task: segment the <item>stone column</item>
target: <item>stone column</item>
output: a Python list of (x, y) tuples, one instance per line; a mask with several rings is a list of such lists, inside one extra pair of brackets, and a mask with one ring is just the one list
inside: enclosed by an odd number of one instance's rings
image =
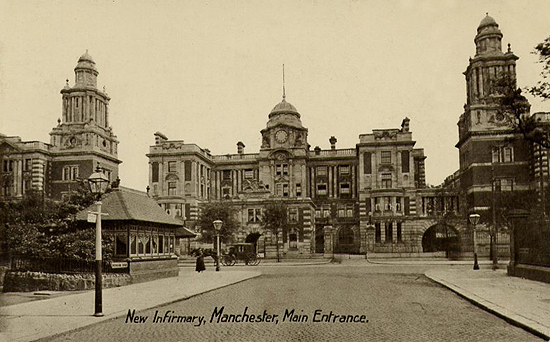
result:
[(334, 256), (334, 252), (335, 230), (332, 226), (326, 226), (323, 228), (324, 238), (324, 257), (332, 257)]

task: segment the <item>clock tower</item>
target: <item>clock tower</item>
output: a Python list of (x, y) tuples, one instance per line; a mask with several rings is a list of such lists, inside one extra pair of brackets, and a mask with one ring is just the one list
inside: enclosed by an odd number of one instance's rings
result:
[(75, 69), (75, 84), (71, 87), (67, 79), (65, 87), (61, 90), (62, 98), (62, 113), (57, 126), (50, 132), (52, 149), (55, 155), (52, 163), (53, 197), (60, 198), (74, 190), (76, 181), (90, 177), (98, 163), (103, 168), (106, 175), (112, 182), (118, 178), (118, 166), (121, 162), (118, 158), (118, 141), (109, 123), (109, 104), (110, 98), (104, 90), (97, 89), (97, 77), (99, 73), (92, 57), (86, 51), (79, 59)]
[(260, 179), (264, 184), (268, 184), (272, 194), (278, 197), (300, 198), (305, 196), (305, 191), (301, 191), (306, 187), (306, 166), (308, 145), (307, 140), (307, 136), (308, 130), (302, 126), (301, 117), (297, 110), (293, 105), (286, 101), (285, 93), (283, 92), (283, 100), (273, 108), (268, 116), (269, 119), (267, 123), (266, 128), (261, 131), (262, 137), (262, 145), (260, 151)]

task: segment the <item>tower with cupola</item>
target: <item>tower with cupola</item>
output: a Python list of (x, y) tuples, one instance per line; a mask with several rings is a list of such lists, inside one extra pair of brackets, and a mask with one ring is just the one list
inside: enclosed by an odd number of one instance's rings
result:
[(101, 91), (97, 86), (97, 78), (99, 73), (92, 57), (86, 51), (79, 59), (75, 68), (75, 81), (72, 87), (67, 79), (65, 87), (61, 90), (62, 98), (62, 112), (57, 125), (50, 133), (52, 149), (56, 159), (52, 162), (53, 198), (59, 198), (71, 192), (78, 180), (87, 178), (93, 172), (98, 162), (112, 182), (118, 178), (118, 166), (121, 162), (118, 158), (118, 141), (109, 123), (109, 104), (110, 98), (106, 92), (104, 87)]
[(466, 82), (466, 102), (458, 123), (459, 131), (459, 140), (456, 146), (459, 150), (459, 185), (464, 203), (465, 214), (476, 212), (482, 214), (491, 208), (495, 191), (527, 190), (529, 179), (528, 161), (529, 157), (529, 146), (511, 127), (500, 104), (497, 82), (506, 79), (511, 80), (515, 85), (517, 56), (513, 53), (509, 43), (505, 52), (501, 49), (503, 35), (494, 19), (488, 15), (479, 24), (474, 41), (476, 48), (474, 57), (469, 59), (469, 63), (464, 73)]

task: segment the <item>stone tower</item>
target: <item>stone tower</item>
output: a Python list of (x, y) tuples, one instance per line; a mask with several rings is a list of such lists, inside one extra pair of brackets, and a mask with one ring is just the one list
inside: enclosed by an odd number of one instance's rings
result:
[(61, 91), (62, 97), (62, 114), (57, 126), (50, 132), (52, 149), (55, 155), (54, 162), (52, 162), (52, 179), (56, 185), (52, 187), (52, 197), (57, 198), (70, 191), (75, 181), (89, 177), (98, 163), (105, 169), (105, 173), (113, 182), (118, 176), (118, 165), (122, 162), (117, 158), (118, 141), (109, 124), (109, 104), (110, 98), (104, 90), (97, 89), (97, 77), (99, 73), (93, 58), (86, 52), (79, 59), (75, 69), (75, 84), (71, 87), (68, 80), (65, 86)]
[(469, 64), (465, 72), (467, 96), (464, 111), (459, 120), (459, 140), (456, 146), (460, 152), (460, 179), (459, 186), (465, 202), (462, 208), (469, 213), (475, 212), (481, 214), (491, 208), (495, 191), (528, 190), (529, 168), (528, 170), (529, 150), (528, 145), (515, 133), (500, 110), (499, 97), (494, 87), (494, 82), (501, 77), (506, 76), (513, 80), (516, 80), (516, 61), (518, 57), (512, 52), (509, 44), (506, 52), (502, 51), (502, 34), (495, 20), (488, 15), (479, 24), (475, 38), (476, 52), (474, 57), (469, 59)]

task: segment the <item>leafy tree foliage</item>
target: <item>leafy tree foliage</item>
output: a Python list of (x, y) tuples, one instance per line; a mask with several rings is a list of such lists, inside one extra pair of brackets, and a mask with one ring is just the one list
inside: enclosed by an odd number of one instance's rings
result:
[(540, 74), (542, 78), (535, 86), (528, 88), (529, 92), (533, 95), (545, 99), (545, 100), (550, 98), (550, 84), (548, 80), (550, 73), (550, 35), (542, 42), (537, 45), (533, 53), (539, 55), (539, 63), (543, 64), (543, 69)]
[[(0, 202), (0, 237), (3, 241), (2, 250), (15, 254), (37, 257), (50, 257), (95, 260), (95, 228), (91, 227), (83, 229), (79, 228), (74, 219), (76, 213), (93, 203), (94, 198), (83, 185), (67, 200), (59, 202), (44, 198), (43, 192), (28, 191), (21, 200), (6, 201)], [(105, 233), (103, 239), (103, 254), (104, 260), (110, 260), (113, 250), (113, 240)]]
[(285, 202), (281, 201), (276, 201), (268, 204), (264, 207), (262, 222), (265, 229), (268, 230), (274, 234), (277, 242), (276, 246), (277, 248), (277, 259), (279, 262), (279, 246), (278, 241), (279, 232), (283, 231), (286, 227), (288, 222), (288, 208)]
[(223, 223), (220, 234), (220, 240), (223, 242), (229, 242), (233, 241), (235, 232), (239, 229), (239, 224), (236, 219), (236, 211), (228, 202), (222, 201), (214, 201), (205, 203), (200, 206), (200, 212), (197, 224), (200, 228), (201, 234), (201, 240), (207, 242), (213, 242), (216, 237), (216, 232), (212, 223), (216, 220), (221, 220)]

